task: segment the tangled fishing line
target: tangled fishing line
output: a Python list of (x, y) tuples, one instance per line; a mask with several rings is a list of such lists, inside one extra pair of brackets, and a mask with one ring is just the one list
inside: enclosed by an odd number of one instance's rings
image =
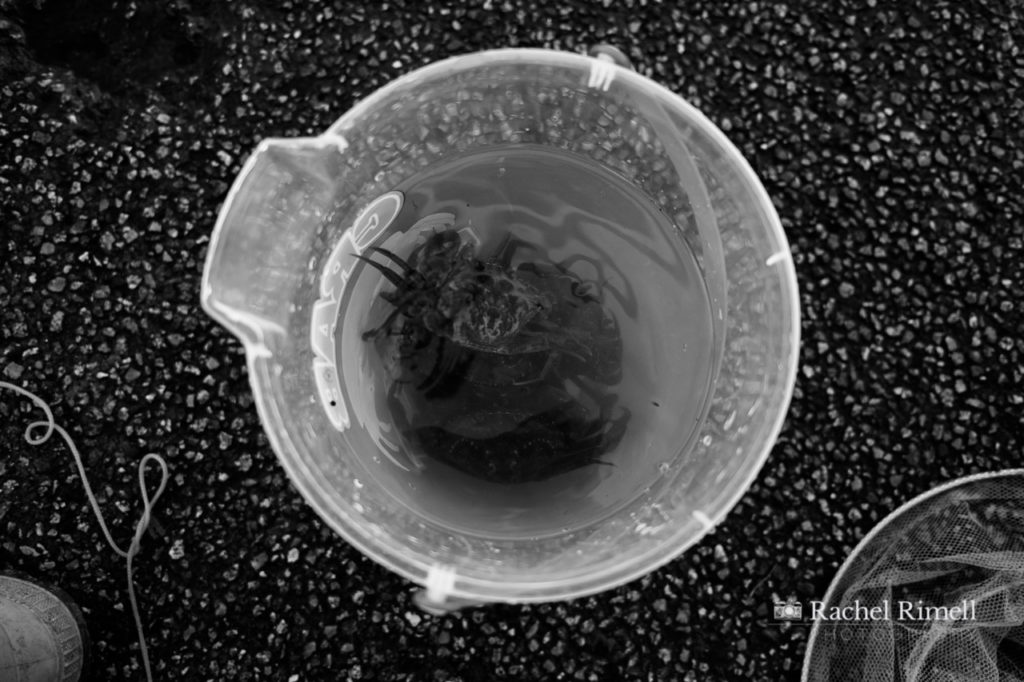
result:
[[(48, 404), (30, 391), (4, 381), (0, 381), (0, 388), (8, 389), (32, 400), (45, 414), (46, 420), (29, 423), (25, 430), (24, 438), (31, 445), (36, 446), (45, 443), (55, 431), (61, 436), (73, 456), (88, 500), (109, 546), (126, 561), (127, 592), (137, 631), (143, 665), (147, 679), (152, 682), (152, 676), (147, 647), (135, 592), (133, 577), (133, 557), (139, 552), (141, 540), (149, 525), (152, 512), (167, 483), (169, 476), (166, 461), (159, 455), (152, 453), (146, 454), (139, 463), (138, 473), (143, 509), (131, 542), (126, 550), (119, 547), (112, 537), (88, 480), (80, 453), (68, 432), (56, 423), (52, 412)], [(150, 498), (145, 481), (146, 466), (151, 462), (156, 462), (161, 468), (161, 479), (155, 494)], [(39, 428), (46, 429), (40, 434), (36, 435)]]

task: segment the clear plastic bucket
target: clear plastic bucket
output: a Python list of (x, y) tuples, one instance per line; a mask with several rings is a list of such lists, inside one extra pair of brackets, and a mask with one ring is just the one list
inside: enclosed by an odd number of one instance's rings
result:
[[(203, 276), (203, 309), (243, 340), (257, 409), (273, 447), (298, 490), (328, 524), (367, 556), (425, 588), (422, 604), (438, 608), (488, 601), (521, 602), (569, 599), (613, 588), (658, 568), (698, 541), (733, 507), (759, 471), (781, 427), (793, 390), (799, 342), (799, 312), (795, 275), (788, 245), (770, 200), (748, 164), (724, 135), (697, 110), (658, 84), (607, 60), (547, 50), (517, 49), (478, 53), (446, 60), (405, 75), (363, 100), (319, 137), (267, 140), (260, 144), (236, 180), (215, 226)], [(697, 263), (710, 303), (714, 346), (711, 390), (703, 415), (686, 442), (665, 450), (657, 478), (610, 515), (586, 526), (520, 538), (458, 532), (397, 501), (374, 466), (389, 467), (388, 461), (356, 456), (368, 441), (353, 362), (335, 344), (339, 314), (358, 302), (349, 289), (353, 254), (361, 253), (400, 207), (387, 197), (408, 176), (454, 155), (521, 143), (586, 157), (634, 185), (669, 219)]]

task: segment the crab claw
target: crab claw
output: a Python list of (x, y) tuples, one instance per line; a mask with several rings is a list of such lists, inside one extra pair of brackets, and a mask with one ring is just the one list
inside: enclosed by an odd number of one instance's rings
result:
[(404, 260), (391, 251), (378, 246), (371, 246), (366, 249), (374, 253), (379, 253), (388, 258), (402, 269), (403, 274), (410, 275), (416, 274), (415, 273), (414, 269)]
[(354, 257), (365, 262), (377, 270), (393, 285), (397, 288), (402, 288), (405, 284), (399, 275), (382, 264), (372, 260), (369, 258), (360, 254), (354, 254)]

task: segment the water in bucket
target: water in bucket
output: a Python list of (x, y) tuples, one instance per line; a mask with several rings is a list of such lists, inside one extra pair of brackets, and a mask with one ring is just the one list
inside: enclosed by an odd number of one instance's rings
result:
[(799, 318), (793, 263), (775, 211), (752, 170), (719, 130), (684, 100), (629, 69), (581, 55), (541, 50), (499, 50), (445, 60), (407, 75), (369, 96), (318, 137), (268, 140), (260, 145), (237, 178), (212, 235), (203, 281), (203, 308), (243, 341), (256, 405), (273, 448), (297, 489), (329, 525), (368, 556), (426, 588), (424, 603), (441, 608), (467, 600), (516, 602), (566, 599), (605, 590), (656, 569), (699, 540), (730, 510), (756, 475), (781, 427), (795, 379)]

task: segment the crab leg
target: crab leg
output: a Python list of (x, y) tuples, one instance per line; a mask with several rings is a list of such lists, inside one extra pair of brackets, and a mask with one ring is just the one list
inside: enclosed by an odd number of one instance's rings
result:
[[(585, 357), (582, 353), (590, 354), (590, 348), (573, 333), (546, 321), (536, 321), (536, 331), (524, 330), (518, 334), (525, 339), (539, 339), (547, 341), (548, 350), (556, 350), (585, 363), (589, 361), (591, 357)], [(579, 352), (569, 347), (570, 343), (583, 352)]]
[(444, 390), (442, 384), (446, 379), (450, 381), (454, 378), (457, 383), (453, 386), (449, 386), (449, 390), (453, 390), (465, 380), (465, 371), (456, 375), (454, 370), (458, 368), (460, 364), (466, 361), (466, 354), (453, 344), (447, 343), (443, 338), (437, 349), (434, 365), (426, 377), (416, 388), (422, 391), (428, 396), (438, 389)]
[(553, 352), (547, 357), (544, 365), (537, 377), (521, 381), (516, 381), (510, 382), (514, 386), (522, 386), (529, 385), (543, 381), (552, 370), (555, 363), (556, 356)]
[(521, 248), (528, 248), (535, 251), (537, 247), (529, 242), (513, 236), (512, 234), (507, 234), (493, 255), (490, 260), (505, 267), (509, 266), (515, 253)]
[(403, 281), (398, 274), (390, 270), (384, 265), (375, 261), (374, 261), (367, 257), (359, 254), (355, 254), (354, 257), (365, 262), (373, 267), (377, 270), (392, 284), (397, 288), (401, 288), (403, 285)]
[(397, 316), (401, 313), (401, 309), (395, 308), (388, 316), (377, 328), (367, 331), (362, 334), (362, 338), (364, 341), (372, 338), (376, 338), (383, 331), (390, 326)]
[(380, 253), (402, 268), (404, 274), (411, 274), (415, 271), (407, 262), (389, 250), (383, 248), (381, 247), (371, 246), (367, 249), (375, 253)]

